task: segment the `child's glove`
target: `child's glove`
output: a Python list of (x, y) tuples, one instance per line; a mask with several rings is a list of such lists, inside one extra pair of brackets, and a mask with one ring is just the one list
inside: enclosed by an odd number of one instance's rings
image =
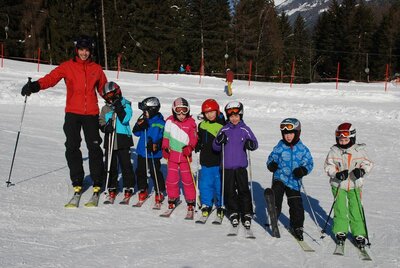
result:
[(120, 98), (118, 98), (114, 100), (112, 104), (113, 108), (116, 113), (118, 117), (121, 122), (123, 121), (126, 115), (126, 113), (122, 104)]
[(193, 149), (191, 146), (184, 146), (182, 150), (183, 155), (186, 157), (190, 157), (192, 153)]
[(168, 148), (164, 148), (162, 151), (162, 154), (163, 158), (167, 159), (168, 160), (170, 156), (169, 149)]
[(348, 170), (342, 170), (344, 171), (337, 172), (335, 176), (336, 178), (337, 179), (341, 181), (343, 181), (347, 179), (348, 175)]
[(113, 123), (112, 119), (109, 119), (104, 127), (104, 132), (107, 133), (113, 133), (114, 130)]
[(151, 138), (149, 138), (147, 142), (147, 151), (150, 153), (154, 153), (158, 151), (159, 146), (158, 144), (153, 142)]
[(352, 172), (355, 178), (358, 179), (361, 177), (363, 177), (365, 174), (365, 170), (361, 168), (355, 168)]
[(147, 129), (149, 125), (148, 124), (147, 120), (144, 118), (140, 117), (137, 121), (135, 125), (132, 130), (132, 132), (136, 132), (141, 131)]
[(225, 133), (223, 132), (222, 132), (214, 139), (216, 139), (216, 143), (219, 145), (226, 144), (227, 142), (227, 137)]
[(308, 174), (308, 170), (305, 167), (301, 166), (297, 168), (296, 167), (293, 171), (293, 174), (295, 178), (296, 179), (300, 179), (304, 176)]
[(278, 164), (275, 162), (274, 161), (270, 162), (267, 166), (267, 168), (270, 172), (274, 173), (278, 168)]
[(245, 149), (252, 151), (256, 149), (256, 145), (254, 141), (249, 139), (247, 141), (246, 139), (245, 145)]
[(199, 141), (196, 145), (195, 150), (196, 154), (197, 153), (201, 151), (203, 147), (201, 143)]

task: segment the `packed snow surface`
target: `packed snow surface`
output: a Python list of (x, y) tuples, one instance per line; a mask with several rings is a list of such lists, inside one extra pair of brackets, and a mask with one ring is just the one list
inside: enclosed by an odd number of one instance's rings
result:
[[(192, 221), (184, 220), (186, 207), (183, 202), (169, 218), (159, 218), (161, 212), (152, 210), (153, 197), (140, 208), (118, 205), (122, 195), (118, 195), (116, 205), (102, 205), (103, 197), (98, 208), (90, 209), (83, 206), (92, 193), (90, 176), (86, 177), (85, 182), (88, 187), (81, 200), (79, 209), (65, 209), (64, 205), (71, 197), (73, 192), (64, 155), (64, 138), (63, 130), (65, 95), (65, 85), (62, 80), (56, 87), (28, 96), (11, 179), (15, 186), (6, 187), (24, 105), (20, 91), (30, 75), (36, 81), (56, 66), (40, 66), (40, 73), (35, 64), (4, 60), (4, 67), (0, 69), (0, 172), (3, 183), (0, 188), (0, 267), (254, 267), (400, 267), (400, 187), (399, 178), (400, 89), (389, 82), (386, 92), (384, 83), (339, 83), (338, 90), (335, 83), (296, 84), (251, 82), (234, 80), (233, 97), (227, 97), (223, 91), (225, 83), (221, 78), (190, 75), (160, 74), (158, 81), (155, 74), (120, 73), (118, 81), (116, 72), (106, 71), (107, 78), (121, 85), (124, 96), (131, 101), (134, 112), (131, 127), (140, 114), (136, 103), (149, 96), (158, 96), (162, 105), (161, 111), (166, 118), (171, 112), (171, 104), (176, 97), (184, 97), (189, 101), (194, 118), (199, 113), (202, 102), (208, 98), (216, 98), (222, 109), (229, 100), (238, 100), (244, 104), (244, 120), (259, 140), (259, 149), (251, 154), (251, 173), (255, 216), (252, 226), (256, 240), (245, 239), (241, 228), (238, 237), (226, 237), (230, 226), (226, 217), (220, 226), (212, 225), (210, 220), (204, 225), (197, 225)], [(360, 261), (356, 247), (347, 243), (344, 257), (331, 255), (335, 247), (329, 221), (327, 238), (320, 239), (320, 232), (323, 227), (333, 201), (327, 177), (323, 170), (323, 163), (330, 147), (335, 143), (334, 131), (337, 125), (346, 121), (353, 123), (357, 130), (357, 141), (365, 144), (375, 167), (367, 178), (362, 197), (372, 246), (369, 250), (373, 262)], [(267, 217), (263, 195), (264, 189), (271, 185), (271, 173), (266, 170), (266, 158), (281, 137), (278, 123), (286, 117), (297, 117), (302, 123), (301, 137), (312, 153), (316, 167), (303, 181), (311, 206), (315, 213), (318, 227), (313, 221), (311, 209), (303, 192), (303, 199), (306, 211), (305, 240), (315, 249), (315, 253), (304, 253), (284, 227), (288, 225), (288, 209), (285, 197), (280, 221), (281, 239), (273, 238), (265, 225)], [(85, 169), (88, 176), (87, 150), (83, 140), (82, 145)], [(193, 174), (198, 168), (197, 155), (192, 164)], [(132, 147), (132, 161), (136, 164), (136, 153)], [(163, 159), (163, 171), (166, 172), (166, 163)], [(135, 194), (132, 203), (138, 198)]]

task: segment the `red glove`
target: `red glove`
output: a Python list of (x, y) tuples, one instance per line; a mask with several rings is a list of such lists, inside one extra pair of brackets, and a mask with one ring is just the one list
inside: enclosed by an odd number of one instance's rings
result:
[(184, 146), (182, 150), (183, 155), (186, 157), (190, 157), (192, 153), (193, 150), (191, 146)]
[(162, 154), (163, 158), (167, 159), (168, 160), (170, 155), (169, 150), (166, 148), (162, 150)]

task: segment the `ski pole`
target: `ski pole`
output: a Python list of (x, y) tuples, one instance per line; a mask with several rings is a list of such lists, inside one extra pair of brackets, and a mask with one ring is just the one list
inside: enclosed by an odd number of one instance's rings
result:
[(106, 184), (105, 187), (104, 194), (107, 194), (108, 186), (109, 182), (111, 165), (113, 154), (114, 143), (116, 130), (115, 128), (116, 124), (116, 113), (114, 112), (112, 116), (113, 124), (113, 131), (110, 136), (110, 133), (109, 136), (109, 141), (108, 145), (109, 145), (108, 149), (109, 149), (107, 156), (108, 157), (107, 168)]
[(221, 207), (224, 211), (225, 210), (224, 203), (224, 189), (225, 175), (224, 160), (225, 162), (224, 151), (224, 143), (222, 143), (222, 181), (221, 198)]
[[(7, 187), (12, 186), (16, 185), (15, 184), (11, 182), (11, 178), (14, 162), (18, 144), (23, 122), (25, 111), (27, 100), (28, 95), (25, 95), (24, 103), (21, 118), (19, 129), (17, 136), (16, 143), (14, 149), (13, 156), (10, 169), (9, 174), (8, 180), (6, 181)], [(28, 77), (28, 84), (30, 84), (32, 78), (30, 77)]]
[(154, 159), (154, 155), (152, 150), (151, 153), (151, 157), (153, 169), (154, 174), (154, 178), (156, 186), (157, 193), (160, 194), (159, 186), (158, 181), (158, 177), (156, 171)]
[(305, 189), (304, 185), (300, 179), (299, 182), (301, 186), (302, 187), (307, 200), (311, 210), (313, 216), (313, 220), (317, 228), (318, 230), (319, 228), (319, 227), (316, 221), (316, 219), (315, 214), (309, 199)]
[[(199, 198), (197, 194), (198, 194), (197, 192), (197, 188), (196, 184), (192, 171), (190, 161), (188, 156), (186, 156), (187, 161), (189, 166), (189, 170), (191, 175), (193, 184), (195, 189), (195, 197), (196, 201), (194, 202), (199, 202), (198, 198), (199, 200)], [(195, 204), (195, 212), (197, 212), (197, 207)]]
[(334, 208), (335, 203), (336, 203), (339, 192), (340, 187), (340, 183), (338, 187), (337, 186), (337, 191), (335, 195), (334, 200), (331, 207), (330, 211), (327, 217), (326, 221), (322, 230), (321, 229), (321, 234), (322, 234), (320, 238), (322, 239), (325, 238), (326, 228), (330, 218), (330, 216)]
[(146, 176), (148, 180), (148, 177), (150, 177), (149, 174), (148, 160), (147, 145), (147, 131), (148, 130), (144, 129), (145, 139), (145, 151), (146, 167)]
[[(252, 184), (252, 168), (251, 161), (250, 150), (247, 150), (249, 166), (249, 176), (250, 182), (249, 180), (250, 185), (250, 189), (252, 202), (252, 206), (253, 206), (252, 210), (254, 211), (255, 206), (254, 203), (253, 189)], [(256, 214), (254, 214), (254, 218), (256, 218)]]
[[(366, 238), (368, 241), (367, 246), (370, 247), (371, 245), (368, 233), (367, 225), (366, 220), (365, 214), (362, 202), (361, 197), (359, 197), (357, 192), (354, 188), (360, 212), (362, 215), (364, 225), (366, 234)], [(361, 194), (361, 189), (360, 191), (360, 196)]]
[(200, 208), (202, 204), (201, 203), (199, 191), (199, 177), (200, 161), (200, 156), (198, 156), (197, 159), (196, 177), (196, 192), (199, 196), (197, 197), (199, 201), (198, 207)]

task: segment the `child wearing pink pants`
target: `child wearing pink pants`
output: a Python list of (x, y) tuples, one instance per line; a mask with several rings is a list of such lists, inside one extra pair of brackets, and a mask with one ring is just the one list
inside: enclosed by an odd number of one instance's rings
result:
[(167, 118), (164, 130), (162, 145), (162, 153), (164, 158), (168, 160), (168, 167), (166, 181), (166, 187), (168, 198), (169, 208), (174, 208), (179, 200), (180, 195), (179, 184), (179, 172), (182, 181), (185, 199), (188, 207), (188, 211), (194, 211), (196, 194), (190, 167), (192, 153), (197, 143), (197, 133), (195, 121), (190, 114), (190, 107), (188, 101), (183, 98), (178, 98), (173, 102), (172, 109), (172, 115)]

